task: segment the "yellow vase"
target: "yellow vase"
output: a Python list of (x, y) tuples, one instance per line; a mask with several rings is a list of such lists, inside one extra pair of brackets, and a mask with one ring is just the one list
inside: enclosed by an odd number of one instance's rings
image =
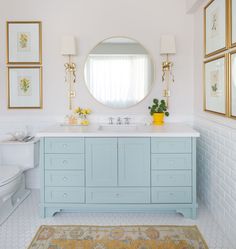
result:
[(151, 116), (153, 116), (153, 125), (163, 125), (164, 123), (164, 113), (155, 113)]

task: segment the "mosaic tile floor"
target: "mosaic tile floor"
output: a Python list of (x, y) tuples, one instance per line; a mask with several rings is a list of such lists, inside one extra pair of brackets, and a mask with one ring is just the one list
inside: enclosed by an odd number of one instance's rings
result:
[(52, 218), (42, 219), (39, 216), (39, 210), (38, 206), (39, 202), (39, 191), (34, 190), (30, 196), (26, 199), (0, 228), (0, 249), (26, 249), (41, 224), (70, 224), (93, 225), (160, 225), (164, 224), (181, 225), (192, 225), (196, 224), (204, 237), (210, 249), (236, 249), (236, 241), (234, 246), (227, 240), (219, 227), (212, 218), (211, 214), (202, 206), (200, 206), (197, 220), (184, 219), (180, 214), (164, 214), (142, 213), (61, 213)]

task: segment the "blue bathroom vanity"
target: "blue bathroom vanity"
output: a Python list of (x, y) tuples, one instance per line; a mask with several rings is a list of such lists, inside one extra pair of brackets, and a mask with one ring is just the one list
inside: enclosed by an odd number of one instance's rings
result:
[(196, 190), (196, 139), (200, 134), (188, 126), (177, 124), (167, 124), (161, 127), (145, 126), (138, 126), (132, 129), (128, 127), (109, 127), (98, 125), (83, 127), (66, 127), (57, 125), (37, 134), (41, 140), (40, 144), (41, 198), (41, 213), (42, 217), (52, 216), (55, 212), (66, 211), (109, 212), (155, 212), (159, 211), (166, 212), (178, 212), (189, 218), (195, 218), (197, 209)]

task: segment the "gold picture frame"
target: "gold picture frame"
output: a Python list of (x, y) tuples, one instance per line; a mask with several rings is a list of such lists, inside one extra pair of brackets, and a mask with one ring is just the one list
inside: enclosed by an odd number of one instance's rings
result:
[[(203, 102), (204, 101), (203, 105), (204, 107), (204, 111), (209, 112), (213, 114), (217, 114), (223, 116), (228, 116), (228, 93), (228, 56), (225, 54), (206, 60), (203, 65), (204, 78), (203, 82), (204, 96)], [(207, 108), (208, 104), (207, 103), (208, 91), (206, 90), (207, 88), (206, 75), (207, 77), (206, 66), (209, 63), (211, 63), (222, 59), (224, 59), (224, 64), (223, 62), (224, 69), (223, 67), (224, 79), (224, 84), (223, 88), (224, 98), (223, 105), (224, 103), (224, 111), (219, 111)], [(215, 96), (213, 95), (214, 98), (218, 97), (217, 88), (216, 86), (216, 90), (211, 90), (216, 92)], [(220, 77), (219, 75), (216, 77)], [(211, 89), (213, 86), (212, 84)]]
[[(229, 47), (232, 48), (236, 47), (236, 39), (235, 41), (231, 40), (233, 39), (233, 13), (232, 15), (233, 11), (233, 0), (229, 0), (228, 7), (228, 11), (229, 9), (228, 13), (229, 19), (228, 24), (229, 22)], [(236, 6), (236, 1), (235, 3), (235, 8)], [(235, 26), (234, 28), (236, 28)]]
[[(42, 66), (9, 66), (7, 69), (7, 94), (8, 98), (7, 102), (8, 106), (8, 109), (43, 109), (43, 95), (42, 72)], [(24, 105), (22, 103), (25, 101)]]
[[(225, 38), (223, 42), (224, 42), (224, 45), (212, 51), (208, 52), (207, 49), (207, 44), (209, 43), (207, 40), (207, 12), (208, 8), (212, 6), (217, 0), (211, 0), (204, 8), (204, 54), (205, 58), (215, 55), (224, 51), (228, 48), (228, 9), (229, 7), (228, 0), (224, 0), (225, 8), (224, 15), (225, 16), (224, 20), (225, 24), (224, 26), (225, 31), (224, 34)], [(218, 16), (220, 15), (216, 13), (214, 14), (216, 15), (212, 14), (213, 21), (214, 19), (212, 26), (212, 34), (213, 32), (213, 27), (214, 23), (219, 23), (220, 21)], [(215, 26), (214, 33), (215, 37), (218, 36), (216, 35), (221, 36), (218, 34), (217, 33), (217, 26)], [(215, 24), (218, 25), (220, 24)]]
[[(229, 115), (230, 118), (236, 119), (236, 113), (234, 114), (232, 109), (234, 108), (232, 108), (233, 102), (233, 89), (232, 85), (233, 81), (232, 73), (234, 72), (232, 69), (232, 58), (235, 54), (236, 57), (236, 50), (233, 51), (229, 53), (228, 64), (228, 75), (229, 81), (228, 86), (229, 84), (228, 89), (228, 97), (229, 95), (228, 99)], [(235, 99), (236, 97), (236, 90), (235, 92)], [(236, 79), (235, 77), (235, 81), (236, 83)]]
[(19, 64), (37, 64), (42, 65), (42, 25), (41, 21), (7, 21), (6, 26), (6, 33), (7, 55), (7, 59), (6, 63), (10, 65)]

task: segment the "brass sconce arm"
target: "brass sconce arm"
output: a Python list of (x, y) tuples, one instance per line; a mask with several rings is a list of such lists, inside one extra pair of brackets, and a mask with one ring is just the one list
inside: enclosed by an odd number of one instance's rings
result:
[(166, 85), (164, 89), (163, 96), (167, 98), (166, 99), (167, 106), (169, 105), (170, 89), (170, 81), (174, 82), (175, 80), (173, 72), (173, 66), (174, 66), (173, 62), (169, 61), (169, 55), (172, 54), (172, 55), (176, 53), (175, 35), (162, 35), (161, 38), (161, 49), (160, 54), (166, 56), (166, 60), (162, 62), (162, 82)]
[(76, 55), (76, 42), (75, 37), (71, 36), (64, 36), (62, 40), (61, 53), (63, 56), (67, 56), (69, 57), (69, 61), (68, 62), (64, 64), (65, 72), (65, 82), (68, 83), (68, 87), (69, 107), (70, 111), (72, 108), (72, 97), (73, 99), (76, 95), (76, 92), (74, 88), (74, 84), (76, 81), (76, 64), (72, 62), (71, 57), (74, 55)]

